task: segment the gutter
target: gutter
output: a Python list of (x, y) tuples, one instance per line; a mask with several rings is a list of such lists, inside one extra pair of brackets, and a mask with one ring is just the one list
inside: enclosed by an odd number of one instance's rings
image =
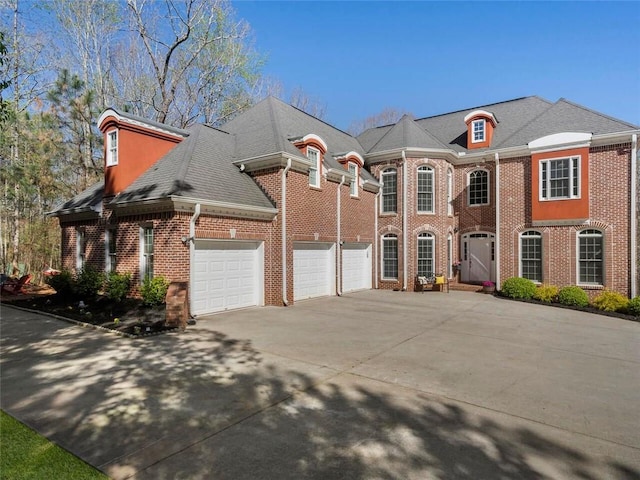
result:
[(374, 251), (372, 256), (374, 264), (374, 280), (375, 278), (374, 287), (376, 289), (378, 289), (378, 278), (379, 252), (378, 224), (379, 206), (380, 198), (382, 191), (381, 187), (376, 194), (375, 198), (374, 219)]
[(407, 210), (408, 204), (408, 190), (407, 186), (408, 180), (408, 175), (407, 162), (405, 150), (402, 150), (403, 168), (403, 234), (403, 291), (407, 291), (408, 273), (407, 269), (408, 265), (408, 214)]
[(496, 222), (495, 245), (494, 253), (495, 255), (495, 266), (496, 270), (495, 283), (497, 286), (498, 291), (500, 287), (500, 260), (501, 256), (500, 243), (500, 215), (501, 211), (500, 196), (500, 170), (499, 153), (495, 152), (495, 193), (496, 197), (495, 201), (496, 209)]
[(638, 239), (637, 234), (637, 184), (638, 180), (637, 171), (637, 134), (634, 133), (631, 138), (631, 177), (630, 194), (631, 198), (630, 213), (630, 235), (631, 239), (630, 244), (630, 297), (633, 298), (638, 295), (637, 286), (637, 266), (638, 261), (637, 252), (637, 243)]
[(291, 167), (292, 163), (291, 158), (288, 158), (286, 166), (282, 172), (281, 183), (281, 192), (282, 238), (282, 293), (283, 297), (282, 300), (284, 306), (288, 306), (287, 277), (287, 245), (286, 238), (287, 240), (286, 221), (286, 186), (287, 188), (286, 178), (287, 174)]
[[(190, 275), (189, 284), (190, 290), (194, 285), (195, 270), (194, 266), (195, 252), (195, 224), (200, 215), (201, 207), (200, 203), (196, 203), (194, 207), (194, 213), (190, 220), (189, 229), (189, 247), (190, 269)], [(189, 304), (190, 312), (193, 312), (194, 305), (193, 304), (193, 295), (188, 291)]]
[(341, 288), (341, 252), (342, 248), (341, 235), (341, 188), (345, 182), (345, 176), (343, 175), (340, 183), (337, 189), (337, 240), (336, 245), (337, 249), (336, 254), (337, 261), (336, 282), (336, 293), (339, 297), (342, 295)]

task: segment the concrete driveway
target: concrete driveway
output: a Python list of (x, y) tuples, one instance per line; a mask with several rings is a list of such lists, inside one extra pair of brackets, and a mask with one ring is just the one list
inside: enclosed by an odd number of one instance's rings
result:
[(290, 308), (269, 307), (232, 312), (203, 318), (184, 333), (132, 340), (78, 327), (59, 320), (2, 306), (1, 315), (1, 408), (115, 478), (158, 479), (387, 479), (640, 479), (640, 324), (613, 318), (508, 301), (481, 294), (461, 292), (423, 294), (379, 291), (369, 291), (332, 298), (301, 302)]

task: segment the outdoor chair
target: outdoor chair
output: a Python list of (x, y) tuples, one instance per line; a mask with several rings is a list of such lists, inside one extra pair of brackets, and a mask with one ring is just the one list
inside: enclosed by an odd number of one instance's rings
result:
[(24, 276), (17, 280), (8, 278), (2, 285), (0, 289), (1, 292), (10, 294), (15, 295), (22, 293), (26, 293), (23, 289), (25, 285), (29, 284), (32, 278), (32, 274), (22, 275)]

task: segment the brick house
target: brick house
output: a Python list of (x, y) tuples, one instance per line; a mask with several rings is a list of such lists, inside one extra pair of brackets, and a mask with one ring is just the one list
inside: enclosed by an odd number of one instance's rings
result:
[(577, 284), (591, 292), (607, 287), (628, 295), (636, 294), (636, 182), (635, 171), (638, 128), (561, 99), (554, 104), (535, 96), (417, 120), (406, 116), (393, 125), (369, 129), (356, 138), (272, 97), (264, 100), (218, 129), (199, 124), (184, 131), (108, 108), (98, 121), (105, 140), (105, 179), (51, 212), (59, 218), (62, 231), (62, 267), (76, 271), (88, 263), (105, 271), (131, 272), (137, 286), (146, 275), (189, 281), (191, 312), (196, 315), (255, 305), (285, 305), (303, 299), (371, 288), (413, 290), (416, 276), (441, 271), (454, 282), (500, 281), (512, 276), (524, 276), (540, 283)]

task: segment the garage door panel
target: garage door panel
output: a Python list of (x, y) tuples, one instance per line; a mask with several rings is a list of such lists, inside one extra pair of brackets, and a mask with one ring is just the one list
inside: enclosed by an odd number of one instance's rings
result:
[(299, 300), (322, 296), (333, 295), (335, 288), (335, 249), (334, 244), (316, 243), (294, 243), (293, 260), (294, 300)]
[(344, 244), (342, 252), (342, 276), (343, 292), (347, 292), (372, 288), (371, 271), (372, 265), (371, 244)]
[(194, 274), (193, 305), (194, 315), (199, 315), (236, 308), (258, 305), (262, 303), (263, 282), (262, 267), (263, 257), (261, 244), (256, 242), (246, 242), (196, 241), (193, 270)]

